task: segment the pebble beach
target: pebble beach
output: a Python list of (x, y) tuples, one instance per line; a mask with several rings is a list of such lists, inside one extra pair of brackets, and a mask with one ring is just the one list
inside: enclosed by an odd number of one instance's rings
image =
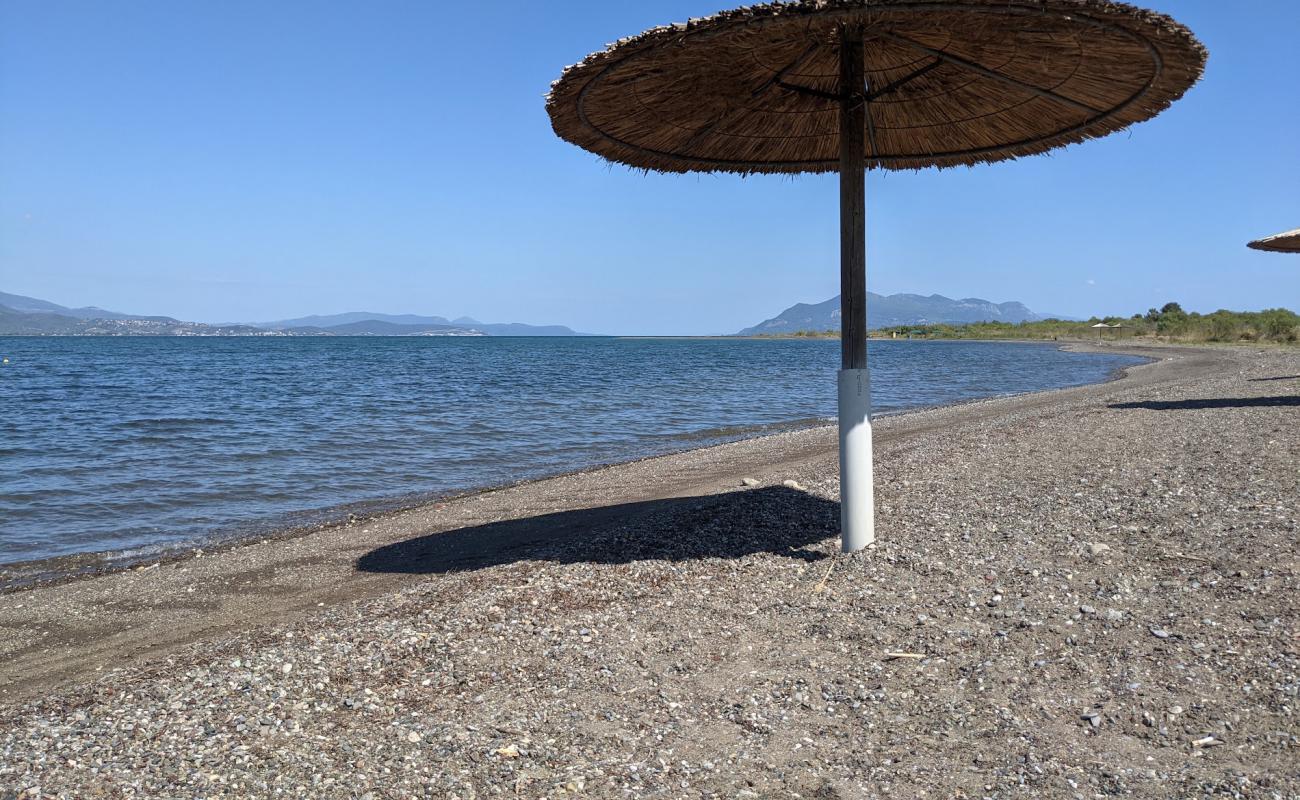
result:
[(877, 543), (860, 554), (839, 554), (836, 430), (823, 426), (504, 487), (368, 519), (0, 593), (0, 798), (155, 797), (461, 798), (1300, 797), (1300, 352), (1293, 348), (1116, 348), (1153, 359), (1110, 383), (899, 414), (876, 422)]

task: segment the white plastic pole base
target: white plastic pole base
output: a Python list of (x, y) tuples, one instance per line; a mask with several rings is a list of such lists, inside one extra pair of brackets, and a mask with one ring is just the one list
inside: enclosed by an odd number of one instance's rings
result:
[(870, 409), (870, 387), (868, 371), (864, 369), (841, 369), (838, 374), (838, 411), (840, 454), (840, 486), (842, 550), (847, 553), (861, 550), (874, 542), (874, 502), (872, 448), (872, 436), (869, 417)]

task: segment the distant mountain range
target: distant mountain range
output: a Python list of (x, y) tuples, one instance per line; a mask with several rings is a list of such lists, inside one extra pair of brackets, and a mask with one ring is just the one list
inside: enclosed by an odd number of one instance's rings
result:
[[(868, 327), (872, 329), (904, 325), (998, 321), (1014, 323), (1047, 319), (1044, 315), (1036, 314), (1019, 302), (996, 303), (976, 298), (956, 300), (936, 294), (928, 296), (909, 294), (880, 295), (868, 292), (867, 309)], [(840, 299), (838, 295), (821, 303), (814, 304), (798, 303), (776, 316), (741, 331), (737, 335), (787, 334), (802, 331), (840, 330)]]
[(7, 311), (28, 314), (50, 314), (78, 319), (119, 319), (128, 318), (132, 315), (115, 312), (95, 307), (69, 308), (47, 301), (34, 298), (0, 292), (0, 307), (4, 307)]
[(270, 330), (285, 330), (316, 328), (339, 332), (346, 329), (354, 335), (369, 333), (385, 335), (401, 335), (440, 330), (471, 330), (494, 336), (569, 336), (582, 335), (565, 326), (555, 325), (532, 325), (520, 323), (483, 323), (467, 316), (449, 320), (443, 317), (406, 314), (395, 315), (372, 312), (348, 312), (334, 315), (316, 315), (272, 322), (255, 323), (258, 327)]
[(188, 336), (346, 336), (369, 335), (398, 336), (586, 336), (560, 325), (531, 325), (520, 323), (481, 323), (466, 316), (451, 320), (436, 316), (394, 315), (366, 312), (353, 312), (252, 324), (242, 323), (214, 324), (181, 321), (170, 317), (133, 315), (93, 307), (71, 308), (40, 299), (0, 292), (0, 335), (165, 335)]
[[(363, 311), (311, 316), (267, 322), (212, 324), (182, 321), (170, 317), (134, 315), (92, 307), (70, 308), (45, 300), (0, 292), (0, 335), (154, 335), (203, 336), (588, 336), (561, 325), (532, 325), (520, 323), (484, 323), (469, 317), (453, 318)], [(941, 323), (961, 323), (996, 320), (1015, 323), (1049, 318), (1035, 313), (1019, 302), (996, 303), (976, 298), (955, 300), (939, 295), (898, 294), (886, 296), (868, 292), (868, 324), (870, 328)], [(796, 304), (770, 319), (740, 331), (737, 335), (783, 334), (841, 329), (838, 295), (820, 304)]]

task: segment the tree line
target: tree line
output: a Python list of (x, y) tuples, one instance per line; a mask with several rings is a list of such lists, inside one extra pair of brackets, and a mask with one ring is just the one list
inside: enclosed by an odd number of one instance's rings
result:
[[(1169, 302), (1160, 308), (1127, 317), (1095, 317), (1083, 322), (1054, 319), (1017, 323), (995, 322), (894, 326), (873, 331), (873, 336), (923, 338), (953, 338), (1116, 339), (1144, 338), (1186, 342), (1259, 342), (1300, 343), (1300, 315), (1283, 307), (1253, 312), (1245, 312), (1222, 309), (1206, 314), (1185, 311), (1178, 302)], [(1092, 327), (1099, 324), (1110, 326), (1106, 328)]]

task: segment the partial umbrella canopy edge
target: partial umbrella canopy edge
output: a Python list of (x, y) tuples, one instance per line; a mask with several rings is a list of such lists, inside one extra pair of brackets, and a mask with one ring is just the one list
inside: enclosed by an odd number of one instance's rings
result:
[(1277, 252), (1300, 253), (1300, 228), (1297, 228), (1248, 242), (1247, 247), (1257, 250)]
[(546, 99), (555, 134), (612, 162), (660, 172), (840, 173), (841, 271), (841, 369), (838, 376), (842, 545), (845, 551), (859, 550), (875, 540), (866, 309), (865, 170), (972, 166), (1030, 155), (1112, 133), (1158, 114), (1185, 93), (1202, 75), (1207, 53), (1188, 29), (1165, 15), (1106, 0), (807, 0), (751, 6), (652, 30), (619, 41), (565, 69)]

